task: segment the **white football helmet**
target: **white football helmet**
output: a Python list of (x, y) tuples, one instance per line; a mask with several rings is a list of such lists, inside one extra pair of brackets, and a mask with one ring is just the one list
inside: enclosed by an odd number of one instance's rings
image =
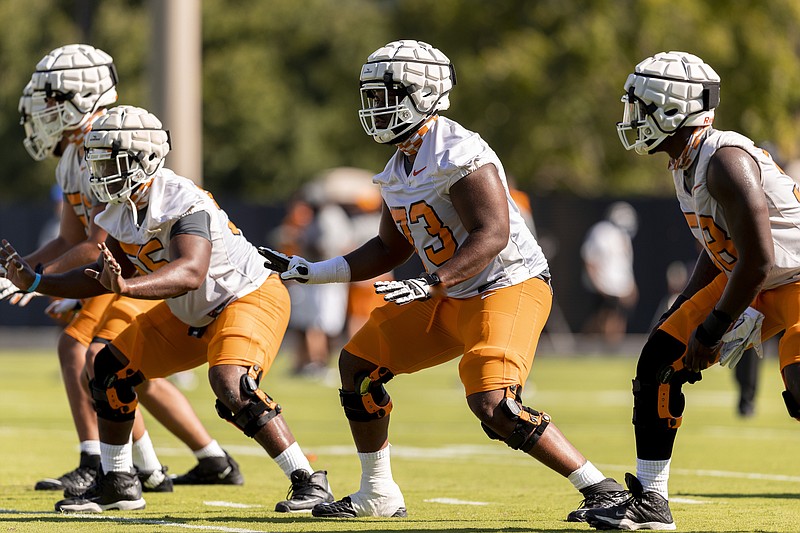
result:
[(712, 68), (697, 56), (685, 52), (671, 51), (656, 54), (639, 63), (628, 77), (624, 87), (626, 94), (621, 98), (624, 105), (623, 120), (616, 125), (619, 137), (626, 150), (634, 150), (639, 154), (648, 154), (669, 136), (684, 126), (697, 126), (710, 125), (714, 119), (714, 110), (719, 104), (720, 77)]
[(113, 108), (94, 122), (92, 128), (85, 136), (84, 143), (90, 174), (89, 180), (91, 188), (99, 200), (104, 203), (116, 204), (126, 202), (140, 185), (151, 182), (156, 172), (163, 166), (165, 157), (170, 150), (170, 133), (162, 128), (162, 124), (156, 116), (141, 108), (123, 105)]
[(400, 40), (389, 43), (372, 53), (362, 67), (360, 76), (361, 108), (359, 115), (363, 129), (379, 143), (400, 143), (409, 135), (428, 117), (440, 110), (449, 109), (449, 93), (456, 83), (455, 71), (448, 57), (436, 48), (422, 41), (410, 40)]
[(101, 50), (85, 44), (71, 44), (53, 50), (40, 60), (31, 79), (33, 92), (32, 101), (32, 120), (34, 129), (47, 146), (55, 146), (61, 139), (64, 131), (83, 127), (98, 109), (114, 104), (117, 99), (116, 85), (117, 75), (111, 56)]

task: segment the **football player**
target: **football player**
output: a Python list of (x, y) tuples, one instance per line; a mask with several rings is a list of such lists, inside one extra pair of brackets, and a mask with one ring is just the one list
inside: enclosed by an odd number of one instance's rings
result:
[(133, 510), (145, 507), (139, 480), (131, 471), (131, 461), (124, 449), (131, 433), (137, 401), (136, 384), (209, 363), (209, 382), (217, 398), (216, 407), (218, 415), (258, 442), (291, 480), (290, 497), (276, 505), (276, 512), (307, 511), (320, 502), (333, 501), (325, 471), (314, 471), (293, 436), (281, 414), (281, 407), (258, 386), (278, 352), (289, 318), (289, 295), (279, 278), (264, 268), (258, 252), (232, 223), (207, 192), (164, 167), (164, 160), (170, 148), (169, 136), (155, 116), (140, 108), (119, 105), (98, 118), (84, 139), (92, 189), (100, 201), (109, 204), (94, 222), (108, 233), (100, 261), (60, 274), (38, 273), (6, 243), (0, 257), (13, 283), (27, 292), (37, 290), (45, 294), (85, 298), (107, 293), (133, 298), (162, 301), (143, 314), (98, 353), (94, 361), (90, 386), (99, 421), (103, 468), (96, 485), (79, 497), (60, 500), (55, 509), (64, 512), (100, 512), (111, 509)]
[[(800, 239), (800, 195), (797, 180), (781, 171), (768, 153), (739, 133), (714, 129), (713, 122), (720, 99), (720, 78), (714, 69), (697, 56), (685, 52), (675, 51), (655, 54), (639, 63), (624, 85), (622, 121), (616, 124), (623, 146), (641, 155), (667, 153), (680, 208), (702, 250), (685, 289), (652, 332), (641, 353), (633, 383), (633, 418), (637, 459), (636, 475), (625, 476), (633, 497), (622, 504), (587, 511), (587, 522), (599, 528), (672, 530), (676, 528), (668, 503), (668, 482), (673, 448), (685, 404), (681, 386), (701, 380), (701, 371), (718, 362), (732, 367), (749, 344), (760, 348), (760, 341), (783, 332), (779, 347), (781, 375), (786, 389), (782, 395), (790, 415), (800, 420), (800, 282), (800, 259), (796, 252)], [(728, 349), (735, 342), (737, 350)]]
[[(92, 125), (117, 99), (117, 77), (112, 58), (103, 51), (86, 44), (73, 44), (60, 47), (47, 54), (39, 63), (20, 100), (20, 110), (25, 133), (24, 146), (34, 160), (41, 161), (50, 156), (58, 157), (56, 180), (64, 195), (66, 207), (62, 212), (58, 236), (25, 258), (41, 272), (59, 272), (81, 265), (97, 257), (96, 245), (105, 239), (106, 232), (93, 223), (94, 216), (105, 207), (90, 190), (83, 150), (83, 138)], [(81, 309), (60, 335), (58, 343), (59, 361), (71, 411), (80, 442), (80, 462), (78, 468), (59, 477), (41, 480), (34, 487), (38, 490), (62, 490), (69, 495), (81, 494), (94, 482), (100, 462), (100, 452), (96, 416), (89, 397), (84, 369), (87, 362), (135, 316), (155, 303), (104, 295), (83, 301)], [(199, 462), (192, 470), (174, 480), (179, 483), (218, 483), (241, 484), (243, 479), (235, 462), (205, 430), (185, 397), (169, 381), (160, 380), (141, 384), (142, 401), (155, 417), (192, 449)], [(171, 491), (173, 483), (158, 460), (141, 418), (137, 417), (132, 452), (139, 475), (147, 491)], [(0, 297), (8, 297), (12, 303), (23, 306), (34, 293), (23, 294), (7, 279), (0, 278)]]
[(347, 255), (315, 263), (296, 256), (289, 258), (268, 249), (262, 249), (270, 267), (282, 271), (281, 278), (309, 283), (347, 282), (371, 279), (402, 264), (415, 252), (426, 268), (417, 278), (375, 282), (376, 291), (389, 303), (374, 310), (365, 324), (340, 352), (341, 399), (363, 470), (359, 489), (341, 500), (316, 506), (311, 514), (321, 517), (402, 517), (408, 515), (403, 496), (391, 473), (388, 430), (392, 401), (384, 385), (397, 374), (412, 373), (460, 357), (459, 372), (469, 407), (489, 437), (531, 456), (568, 479), (585, 497), (580, 509), (569, 514), (569, 521), (581, 521), (586, 509), (625, 497), (623, 486), (606, 477), (569, 442), (545, 412), (523, 405), (522, 389), (530, 373), (538, 340), (551, 308), (552, 296), (548, 263), (510, 195), (504, 170), (498, 157), (480, 136), (438, 113), (448, 109), (450, 93), (456, 81), (454, 68), (445, 54), (428, 43), (404, 39), (384, 45), (369, 56), (360, 73), (361, 108), (359, 115), (363, 128), (376, 142), (395, 146), (395, 152), (382, 172), (374, 177), (383, 197), (382, 214), (378, 235)]

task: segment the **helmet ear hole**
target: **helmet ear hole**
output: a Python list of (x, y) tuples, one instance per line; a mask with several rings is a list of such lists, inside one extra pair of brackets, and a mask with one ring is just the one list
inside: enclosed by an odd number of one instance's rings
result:
[(676, 108), (673, 108), (669, 109), (665, 109), (664, 111), (664, 115), (669, 116), (671, 116), (670, 117), (675, 115), (680, 111)]

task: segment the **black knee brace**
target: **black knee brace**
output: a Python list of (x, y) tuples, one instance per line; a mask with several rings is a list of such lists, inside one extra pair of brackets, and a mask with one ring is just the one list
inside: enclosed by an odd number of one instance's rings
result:
[(138, 402), (138, 396), (133, 388), (145, 381), (143, 375), (139, 372), (129, 368), (117, 359), (107, 345), (97, 355), (94, 362), (94, 378), (89, 383), (94, 408), (100, 418), (116, 422), (124, 422), (133, 420)]
[(239, 429), (246, 435), (251, 438), (274, 417), (281, 413), (282, 407), (258, 387), (264, 371), (257, 364), (248, 369), (247, 373), (242, 375), (240, 381), (240, 387), (243, 397), (247, 399), (247, 404), (234, 414), (224, 403), (217, 399), (215, 405), (217, 413), (221, 418), (231, 423)]
[(507, 438), (503, 438), (483, 422), (480, 425), (489, 438), (505, 442), (510, 448), (528, 453), (535, 445), (541, 437), (550, 422), (550, 416), (545, 413), (534, 410), (521, 404), (520, 388), (516, 385), (506, 389), (506, 396), (500, 405), (503, 413), (507, 415), (511, 420), (516, 422), (515, 428)]
[(637, 377), (631, 382), (634, 399), (633, 424), (640, 427), (656, 427), (670, 429), (676, 429), (680, 427), (685, 406), (685, 397), (682, 392), (682, 386), (686, 383), (692, 384), (702, 379), (702, 374), (688, 371), (682, 361), (687, 347), (678, 340), (662, 331), (658, 331), (648, 340), (643, 349), (637, 367)]
[(340, 389), (340, 401), (346, 416), (350, 420), (364, 422), (382, 418), (388, 415), (392, 409), (392, 401), (384, 386), (386, 382), (390, 381), (394, 376), (387, 368), (379, 367), (369, 373), (359, 373), (354, 377), (356, 391), (347, 391)]

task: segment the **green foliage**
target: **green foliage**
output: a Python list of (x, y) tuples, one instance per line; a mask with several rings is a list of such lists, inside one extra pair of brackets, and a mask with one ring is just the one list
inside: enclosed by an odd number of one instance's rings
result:
[[(203, 156), (206, 185), (218, 194), (234, 194), (265, 203), (282, 200), (324, 168), (345, 165), (380, 171), (392, 150), (366, 138), (358, 122), (357, 73), (368, 54), (391, 39), (414, 38), (432, 42), (454, 61), (459, 80), (448, 115), (487, 138), (521, 186), (533, 192), (568, 191), (584, 196), (670, 195), (671, 183), (664, 174), (664, 156), (640, 157), (622, 150), (613, 125), (621, 117), (620, 88), (637, 62), (661, 50), (684, 50), (701, 56), (722, 76), (722, 103), (717, 113), (717, 127), (741, 131), (757, 142), (772, 141), (783, 159), (800, 158), (800, 71), (795, 54), (800, 47), (800, 3), (793, 0), (710, 0), (702, 3), (691, 0), (506, 0), (495, 2), (472, 0), (327, 0), (287, 1), (205, 0), (202, 4), (203, 45)], [(39, 58), (56, 46), (85, 39), (114, 55), (120, 74), (120, 102), (147, 107), (149, 100), (148, 66), (159, 51), (150, 46), (153, 23), (149, 2), (58, 2), (54, 0), (9, 0), (0, 4), (0, 15), (7, 23), (0, 37), (0, 103), (0, 140), (7, 148), (0, 165), (4, 193), (1, 198), (39, 196), (52, 181), (53, 162), (34, 164), (23, 150), (16, 109), (19, 94)], [(78, 5), (94, 6), (91, 30), (86, 38), (77, 21)]]

